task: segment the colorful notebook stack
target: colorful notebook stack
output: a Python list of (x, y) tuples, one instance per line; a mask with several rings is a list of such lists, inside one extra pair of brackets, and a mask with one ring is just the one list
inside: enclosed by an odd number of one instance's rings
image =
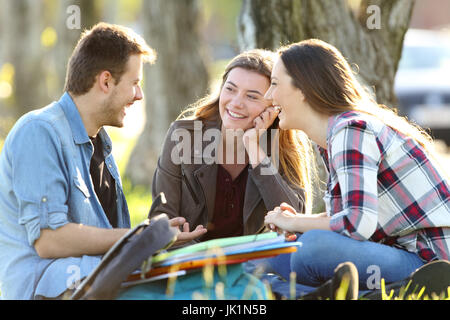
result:
[(201, 268), (207, 265), (223, 265), (241, 263), (249, 260), (270, 257), (285, 253), (290, 253), (295, 252), (302, 243), (296, 242), (285, 242), (285, 235), (278, 235), (275, 231), (261, 234), (217, 239), (207, 241), (166, 252), (162, 252), (149, 259), (148, 264), (152, 265), (148, 272), (135, 273), (130, 276), (127, 281), (131, 282), (151, 278), (159, 279), (165, 275), (175, 274), (181, 275), (190, 270)]

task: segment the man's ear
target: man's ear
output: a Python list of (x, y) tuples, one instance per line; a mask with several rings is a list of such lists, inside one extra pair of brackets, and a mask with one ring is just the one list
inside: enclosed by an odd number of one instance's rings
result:
[(108, 93), (110, 90), (114, 80), (110, 72), (108, 71), (103, 71), (97, 75), (97, 82), (101, 91), (105, 93)]

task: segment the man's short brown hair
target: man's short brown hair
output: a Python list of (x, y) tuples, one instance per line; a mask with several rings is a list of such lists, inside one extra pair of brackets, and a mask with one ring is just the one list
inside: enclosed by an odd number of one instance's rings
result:
[(91, 29), (84, 32), (81, 37), (69, 61), (66, 78), (65, 90), (75, 95), (82, 95), (88, 92), (93, 86), (97, 75), (101, 72), (106, 70), (110, 72), (117, 84), (126, 69), (126, 67), (129, 57), (134, 54), (139, 54), (143, 56), (145, 62), (153, 63), (156, 57), (155, 51), (147, 45), (144, 39), (129, 28), (102, 22), (96, 25)]

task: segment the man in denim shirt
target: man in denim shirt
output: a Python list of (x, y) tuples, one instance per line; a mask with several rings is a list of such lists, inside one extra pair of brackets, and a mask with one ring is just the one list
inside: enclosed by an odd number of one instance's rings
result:
[[(66, 81), (66, 90), (61, 99), (44, 108), (28, 113), (18, 120), (6, 139), (0, 158), (0, 290), (2, 299), (24, 299), (57, 298), (90, 273), (100, 261), (102, 255), (129, 230), (130, 220), (118, 170), (112, 155), (111, 141), (102, 126), (122, 127), (127, 108), (144, 97), (140, 85), (143, 63), (154, 61), (154, 53), (144, 40), (130, 29), (115, 25), (101, 23), (83, 34), (69, 62)], [(91, 174), (96, 170), (103, 170), (99, 176), (108, 175), (107, 183), (112, 184), (109, 190), (116, 204), (106, 203)], [(171, 219), (173, 227), (183, 225), (184, 232), (178, 234), (178, 241), (187, 241), (203, 234), (206, 230), (199, 228), (191, 232), (183, 220)], [(98, 139), (101, 147), (99, 167), (90, 167), (95, 148), (91, 140)], [(112, 217), (105, 212), (112, 208)]]

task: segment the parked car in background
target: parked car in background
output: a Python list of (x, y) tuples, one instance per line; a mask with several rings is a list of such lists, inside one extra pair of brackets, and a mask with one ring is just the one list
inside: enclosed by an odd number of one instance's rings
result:
[(395, 80), (394, 88), (398, 99), (398, 112), (423, 127), (431, 129), (431, 133), (434, 138), (444, 140), (450, 147), (450, 32), (438, 31), (411, 29), (406, 32), (401, 59)]

